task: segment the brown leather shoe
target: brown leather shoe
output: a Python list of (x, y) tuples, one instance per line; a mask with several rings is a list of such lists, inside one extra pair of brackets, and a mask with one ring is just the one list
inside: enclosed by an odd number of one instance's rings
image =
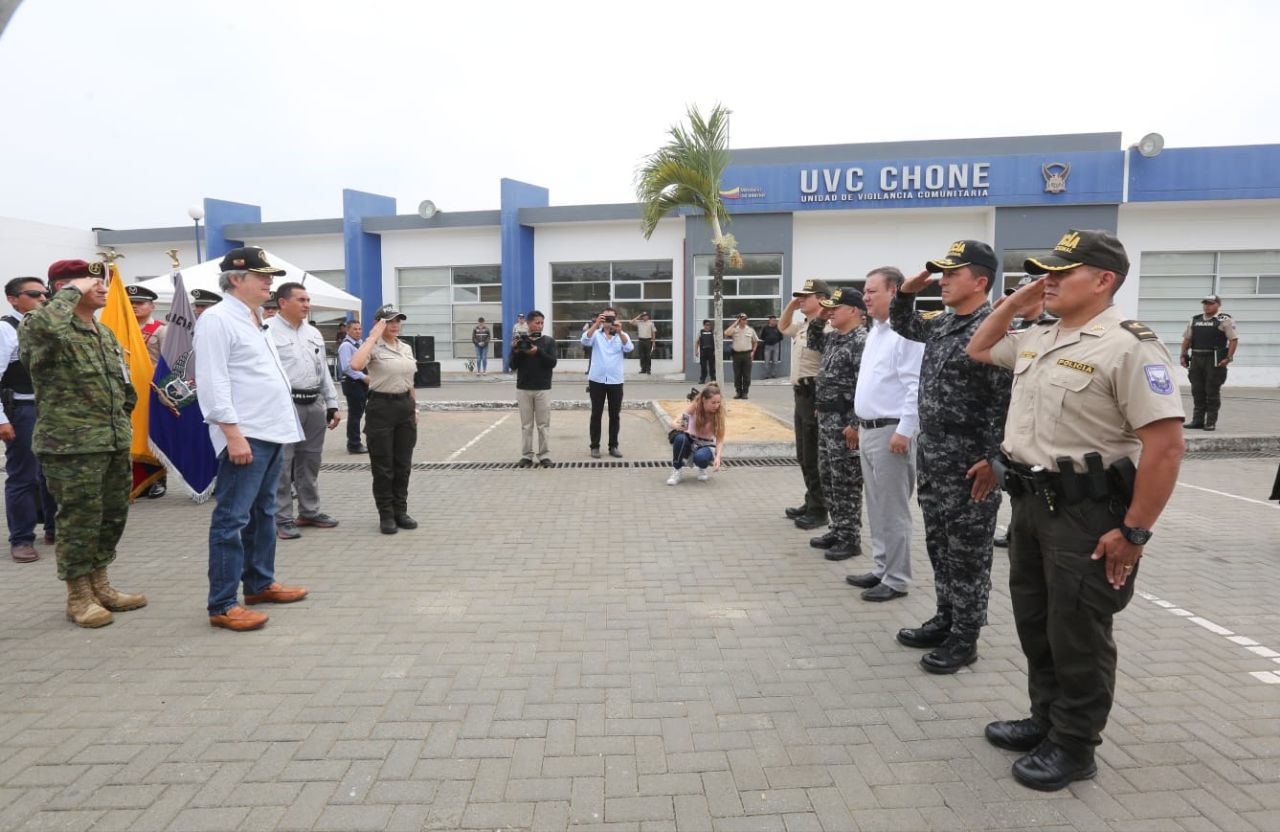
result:
[(246, 631), (258, 629), (264, 626), (270, 618), (266, 614), (247, 610), (239, 606), (234, 606), (222, 614), (208, 616), (211, 626), (224, 628), (235, 631)]
[(299, 587), (286, 587), (277, 582), (273, 583), (260, 593), (245, 595), (244, 600), (246, 604), (253, 605), (263, 603), (291, 603), (301, 600), (307, 596), (309, 590)]
[(11, 555), (13, 560), (20, 563), (26, 563), (33, 562), (39, 559), (39, 554), (32, 544), (19, 544), (11, 547)]

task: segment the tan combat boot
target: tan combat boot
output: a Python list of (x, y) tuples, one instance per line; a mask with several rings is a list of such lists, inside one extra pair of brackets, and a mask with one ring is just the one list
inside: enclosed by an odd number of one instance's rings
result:
[(82, 627), (95, 628), (110, 624), (113, 620), (112, 614), (98, 603), (93, 593), (94, 592), (88, 575), (66, 581), (68, 589), (67, 618)]
[(89, 577), (93, 593), (100, 605), (108, 610), (115, 612), (127, 611), (137, 609), (147, 605), (147, 598), (141, 594), (128, 594), (120, 592), (109, 584), (106, 566), (92, 572)]

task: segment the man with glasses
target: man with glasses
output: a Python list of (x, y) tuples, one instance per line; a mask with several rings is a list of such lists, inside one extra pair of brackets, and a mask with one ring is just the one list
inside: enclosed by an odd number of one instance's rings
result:
[(112, 623), (112, 613), (136, 609), (148, 604), (144, 595), (121, 593), (110, 584), (106, 570), (116, 560), (116, 548), (126, 526), (132, 480), (130, 467), (132, 434), (131, 414), (137, 399), (123, 350), (112, 331), (95, 318), (108, 301), (103, 263), (64, 259), (50, 265), (49, 280), (66, 279), (66, 286), (47, 303), (29, 311), (22, 324), (20, 356), (23, 365), (29, 370), (39, 405), (32, 442), (58, 510), (57, 574), (67, 585), (66, 617), (79, 626), (93, 629)]
[(41, 467), (32, 449), (32, 439), (36, 421), (35, 397), (32, 377), (20, 359), (20, 325), (26, 314), (47, 302), (49, 294), (41, 280), (35, 277), (17, 277), (5, 285), (5, 296), (14, 313), (0, 317), (0, 360), (5, 361), (3, 374), (0, 378), (0, 437), (6, 445), (5, 507), (12, 558), (19, 563), (33, 562), (40, 557), (34, 546), (36, 522), (43, 518), (45, 543), (53, 543), (55, 536), (55, 504), (47, 488)]
[(305, 439), (293, 405), (290, 384), (271, 335), (259, 314), (259, 308), (270, 296), (273, 277), (286, 273), (272, 265), (260, 247), (231, 249), (221, 261), (219, 283), (224, 299), (201, 315), (194, 329), (197, 395), (217, 458), (217, 505), (212, 514), (209, 536), (209, 624), (235, 631), (255, 630), (266, 624), (268, 615), (246, 609), (237, 603), (239, 587), (243, 583), (245, 604), (290, 603), (307, 597), (305, 588), (283, 586), (275, 580), (277, 486), (284, 457), (284, 446)]

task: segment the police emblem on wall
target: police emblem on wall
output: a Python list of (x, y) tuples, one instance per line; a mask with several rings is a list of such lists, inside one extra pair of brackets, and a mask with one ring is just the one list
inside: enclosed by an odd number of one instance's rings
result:
[(1044, 192), (1054, 194), (1066, 192), (1067, 187), (1067, 179), (1070, 169), (1070, 164), (1055, 162), (1042, 165), (1042, 173), (1045, 180)]

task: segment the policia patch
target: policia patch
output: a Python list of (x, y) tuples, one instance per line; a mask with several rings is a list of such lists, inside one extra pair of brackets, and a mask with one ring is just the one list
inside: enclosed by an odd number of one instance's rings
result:
[(1145, 324), (1139, 321), (1133, 320), (1123, 320), (1119, 325), (1141, 341), (1155, 341), (1159, 340), (1157, 335)]

